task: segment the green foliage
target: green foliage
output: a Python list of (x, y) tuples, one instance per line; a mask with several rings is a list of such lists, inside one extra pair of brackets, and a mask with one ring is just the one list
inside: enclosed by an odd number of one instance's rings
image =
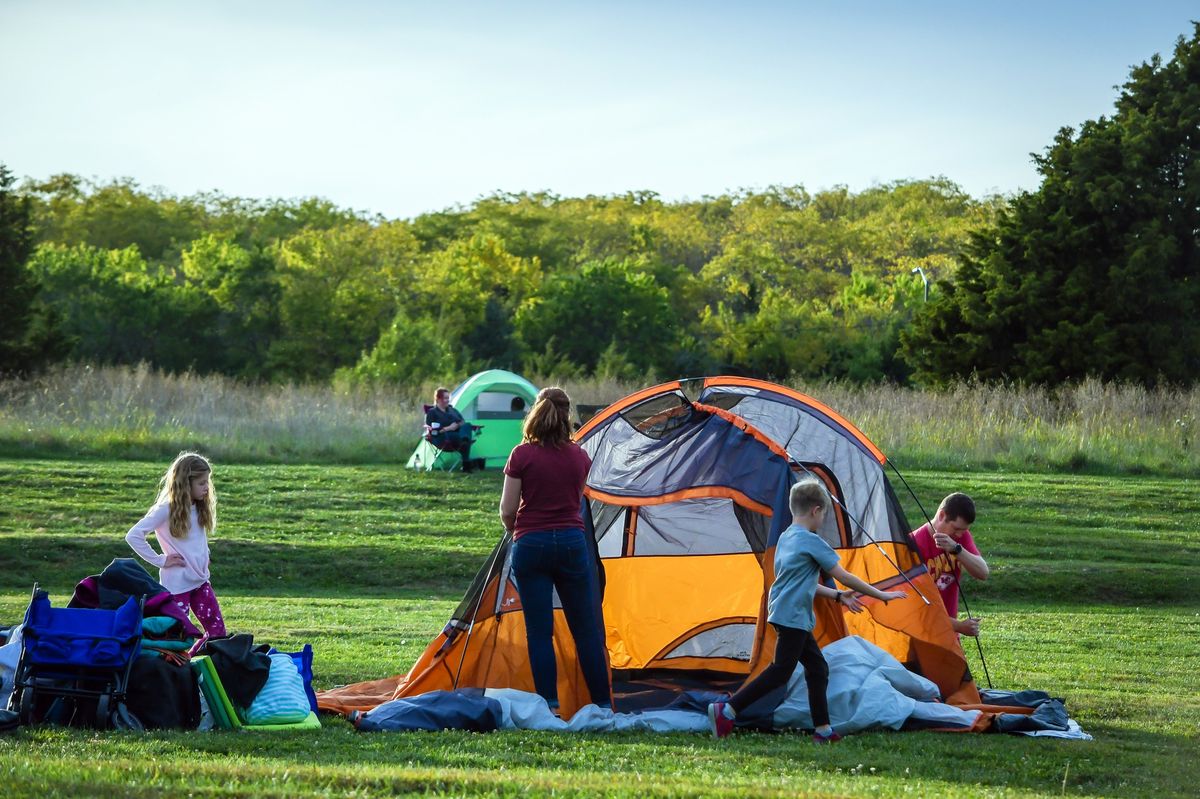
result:
[(87, 245), (68, 246), (45, 244), (40, 245), (29, 261), (29, 270), (40, 286), (40, 300), (60, 318), (59, 333), (65, 337), (73, 358), (98, 363), (127, 363), (150, 362), (172, 371), (196, 370), (201, 372), (216, 371), (222, 364), (216, 324), (218, 306), (200, 287), (176, 282), (170, 272), (148, 265), (134, 245), (120, 250), (105, 250)]
[[(906, 380), (906, 366), (896, 358), (896, 331), (908, 322), (909, 307), (898, 301), (917, 265), (934, 277), (951, 273), (970, 229), (995, 213), (995, 201), (974, 201), (946, 179), (888, 184), (854, 195), (842, 187), (812, 195), (800, 187), (780, 187), (669, 204), (650, 191), (569, 199), (550, 194), (497, 194), (467, 206), (395, 222), (368, 218), (314, 197), (294, 202), (245, 200), (212, 193), (176, 198), (123, 179), (99, 185), (67, 174), (22, 186), (44, 254), (30, 275), (53, 282), (36, 308), (70, 344), (69, 357), (134, 364), (139, 357), (160, 368), (209, 370), (251, 379), (325, 381), (336, 373), (341, 383), (415, 383), (432, 376), (458, 377), (484, 367), (614, 377), (697, 374), (720, 368), (755, 374), (836, 377), (855, 381)], [(130, 303), (159, 306), (140, 322), (100, 320)], [(71, 277), (95, 296), (83, 301), (65, 292), (64, 258), (81, 262)], [(183, 330), (207, 352), (187, 354), (187, 344), (153, 340), (178, 337)], [(114, 263), (129, 266), (127, 279), (112, 274)], [(103, 259), (101, 270), (82, 265)], [(430, 346), (430, 325), (440, 341)]]
[(33, 248), (33, 232), (31, 224), (31, 204), (27, 197), (18, 196), (13, 189), (14, 179), (9, 169), (0, 162), (0, 373), (25, 371), (31, 364), (34, 355), (29, 337), (33, 323), (33, 303), (37, 290), (36, 285), (26, 272), (25, 263)]
[(361, 221), (361, 216), (317, 197), (294, 201), (272, 200), (262, 201), (228, 197), (213, 192), (177, 198), (156, 189), (146, 190), (127, 177), (101, 185), (74, 175), (60, 174), (43, 181), (27, 181), (22, 187), (22, 195), (31, 201), (38, 241), (72, 245), (85, 244), (104, 249), (123, 249), (133, 245), (150, 262), (178, 263), (180, 251), (193, 240), (208, 232), (231, 238), (248, 249), (267, 246), (304, 230), (325, 230)]
[(180, 272), (187, 284), (205, 293), (217, 309), (210, 334), (218, 342), (219, 372), (246, 377), (254, 377), (264, 373), (270, 343), (278, 336), (279, 319), (278, 314), (279, 288), (275, 280), (274, 263), (268, 254), (260, 250), (250, 252), (231, 240), (227, 235), (207, 234), (195, 240), (182, 252)]
[(909, 367), (898, 355), (901, 333), (910, 322), (914, 311), (923, 301), (923, 283), (918, 276), (901, 274), (890, 280), (869, 276), (856, 272), (841, 292), (834, 306), (840, 313), (841, 328), (835, 332), (830, 343), (832, 355), (828, 374), (857, 383), (873, 382), (882, 378), (901, 384), (908, 383)]
[(831, 377), (859, 382), (908, 379), (908, 368), (896, 355), (900, 332), (911, 317), (915, 284), (912, 271), (920, 266), (927, 274), (950, 274), (969, 231), (992, 213), (993, 203), (975, 203), (948, 180), (897, 183), (853, 195), (843, 187), (812, 195), (800, 190), (777, 187), (749, 197), (733, 208), (731, 230), (724, 239), (722, 252), (705, 264), (690, 289), (702, 304), (697, 335), (709, 343), (711, 354), (720, 367), (771, 376)]
[(904, 347), (921, 380), (936, 382), (972, 374), (988, 380), (1009, 379), (1051, 384), (1092, 376), (1151, 384), (1159, 381), (1192, 383), (1200, 367), (1200, 140), (1200, 28), (1198, 23), (1191, 39), (1179, 39), (1173, 59), (1165, 64), (1157, 57), (1132, 70), (1111, 117), (1085, 122), (1078, 132), (1063, 128), (1045, 154), (1035, 159), (1043, 179), (1038, 191), (1018, 197), (992, 228), (975, 235), (956, 279), (942, 283), (942, 296), (915, 319)]
[(131, 179), (115, 180), (105, 185), (88, 184), (76, 175), (54, 175), (44, 182), (26, 184), (24, 193), (33, 200), (40, 241), (69, 245), (86, 245), (103, 250), (136, 247), (141, 256), (151, 262), (178, 261), (179, 248), (203, 232), (207, 211), (197, 198), (174, 198), (159, 192), (145, 192)]
[(354, 367), (338, 370), (336, 383), (354, 386), (385, 383), (406, 384), (421, 381), (449, 379), (455, 371), (455, 355), (435, 321), (428, 317), (410, 318), (401, 311), (381, 336), (373, 349), (362, 357)]
[(420, 263), (410, 308), (424, 309), (437, 320), (441, 332), (458, 352), (458, 366), (465, 371), (473, 371), (478, 366), (514, 367), (517, 363), (512, 321), (521, 305), (537, 292), (542, 280), (541, 262), (537, 257), (523, 257), (511, 252), (506, 241), (495, 233), (476, 233), (467, 239), (458, 241)]
[[(549, 279), (538, 296), (521, 307), (516, 318), (517, 334), (528, 351), (541, 354), (552, 339), (560, 356), (589, 373), (594, 372), (607, 351), (605, 368), (627, 374), (636, 374), (673, 365), (676, 319), (671, 310), (668, 292), (634, 262), (605, 260), (585, 263), (577, 272), (566, 272)], [(614, 359), (619, 351), (621, 364)]]
[(326, 229), (308, 229), (282, 242), (276, 252), (280, 296), (279, 303), (280, 335), (269, 343), (268, 366), (274, 375), (294, 379), (328, 379), (338, 367), (351, 366), (376, 343), (382, 329), (394, 318), (400, 297), (418, 290), (415, 265), (418, 243), (403, 225), (358, 223)]

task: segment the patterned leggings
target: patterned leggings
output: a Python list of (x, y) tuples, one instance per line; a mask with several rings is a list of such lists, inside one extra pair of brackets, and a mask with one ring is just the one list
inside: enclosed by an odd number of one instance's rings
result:
[(191, 610), (209, 638), (226, 636), (226, 631), (219, 603), (209, 582), (205, 582), (200, 586), (188, 592), (173, 595), (173, 602), (186, 613)]

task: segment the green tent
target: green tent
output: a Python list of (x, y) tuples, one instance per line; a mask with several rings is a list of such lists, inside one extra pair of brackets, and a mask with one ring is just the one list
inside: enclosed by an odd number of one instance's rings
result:
[[(511, 450), (521, 442), (521, 428), (526, 414), (535, 401), (538, 389), (528, 381), (509, 371), (494, 369), (475, 374), (452, 391), (450, 402), (463, 416), (466, 421), (484, 427), (477, 434), (471, 450), (471, 458), (485, 458), (487, 468), (500, 468), (506, 463)], [(407, 462), (407, 468), (424, 469), (446, 469), (457, 468), (461, 460), (458, 454), (444, 452), (422, 439)]]

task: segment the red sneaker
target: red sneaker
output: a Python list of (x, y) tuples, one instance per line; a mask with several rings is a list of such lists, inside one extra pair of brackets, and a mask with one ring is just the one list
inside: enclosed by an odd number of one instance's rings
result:
[(720, 739), (729, 735), (734, 730), (734, 725), (733, 720), (726, 717), (724, 712), (727, 702), (716, 702), (709, 705), (707, 709), (710, 729), (716, 739)]
[(824, 734), (814, 731), (812, 739), (815, 743), (822, 744), (833, 743), (842, 740), (842, 738), (836, 731), (831, 729), (830, 733)]

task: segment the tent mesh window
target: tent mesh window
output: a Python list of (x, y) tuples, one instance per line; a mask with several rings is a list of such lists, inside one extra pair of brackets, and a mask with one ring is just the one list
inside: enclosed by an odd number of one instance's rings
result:
[[(661, 505), (650, 505), (636, 508), (611, 505), (598, 500), (591, 500), (590, 507), (599, 554), (603, 558), (637, 556), (721, 555), (739, 553), (761, 554), (766, 548), (771, 518), (723, 498), (693, 498)], [(630, 517), (635, 514), (636, 526)]]
[(690, 403), (681, 394), (671, 393), (656, 397), (633, 406), (621, 413), (622, 418), (642, 434), (654, 439), (664, 439), (675, 430), (687, 424), (696, 412)]
[(713, 390), (704, 395), (703, 403), (728, 411), (732, 410), (746, 395), (742, 393), (724, 392)]

